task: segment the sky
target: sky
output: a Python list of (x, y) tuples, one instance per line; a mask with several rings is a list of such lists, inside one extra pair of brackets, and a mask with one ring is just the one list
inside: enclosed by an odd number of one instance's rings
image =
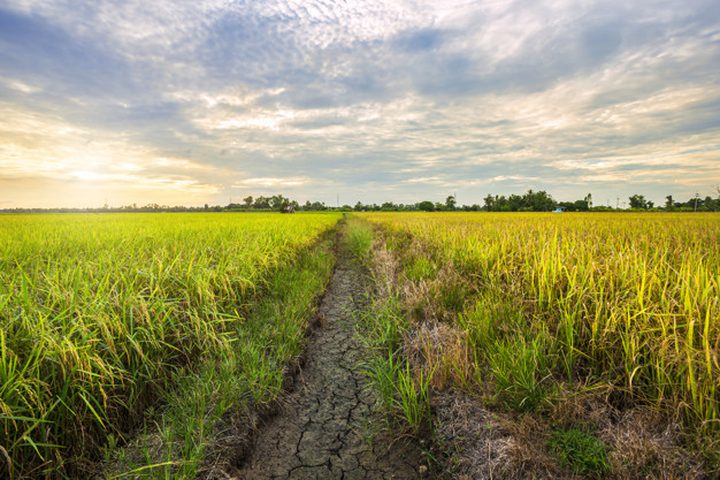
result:
[(225, 204), (245, 197), (280, 193), (300, 201), (319, 200), (329, 203), (440, 201), (454, 193), (461, 204), (481, 203), (484, 196), (545, 189), (558, 200), (574, 200), (592, 192), (595, 204), (622, 204), (634, 192), (662, 203), (666, 194), (684, 200), (696, 194), (709, 195), (720, 181), (720, 0), (510, 0), (506, 1), (424, 0), (383, 1), (323, 0), (117, 0), (0, 0), (0, 207), (76, 207), (156, 203), (171, 205)]

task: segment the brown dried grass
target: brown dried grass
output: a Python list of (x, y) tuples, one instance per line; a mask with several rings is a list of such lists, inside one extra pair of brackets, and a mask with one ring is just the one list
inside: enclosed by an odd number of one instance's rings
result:
[(444, 389), (451, 385), (463, 386), (467, 384), (473, 370), (470, 353), (468, 347), (467, 332), (452, 326), (442, 323), (423, 323), (404, 338), (403, 351), (410, 364), (416, 378), (430, 378), (430, 383), (433, 388), (440, 390)]

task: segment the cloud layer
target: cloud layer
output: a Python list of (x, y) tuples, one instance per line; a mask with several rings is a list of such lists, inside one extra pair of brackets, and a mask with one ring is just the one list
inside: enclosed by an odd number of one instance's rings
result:
[(287, 0), (205, 1), (189, 2), (18, 0), (0, 7), (0, 206), (76, 206), (151, 202), (192, 204), (226, 202), (230, 197), (279, 192), (301, 199), (352, 202), (414, 201), (457, 193), (461, 203), (479, 202), (488, 193), (511, 193), (544, 188), (560, 199), (579, 198), (591, 191), (599, 202), (639, 192), (659, 201), (665, 195), (707, 194), (720, 180), (720, 6), (716, 0), (619, 2), (615, 1), (375, 1)]

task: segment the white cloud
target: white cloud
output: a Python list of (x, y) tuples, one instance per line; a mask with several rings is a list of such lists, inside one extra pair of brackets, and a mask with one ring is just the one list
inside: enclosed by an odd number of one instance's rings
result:
[(286, 189), (302, 197), (332, 201), (335, 194), (314, 188), (319, 183), (366, 201), (377, 201), (387, 192), (405, 201), (461, 188), (467, 201), (479, 201), (488, 191), (507, 193), (532, 186), (579, 196), (592, 184), (624, 194), (635, 187), (647, 195), (686, 194), (704, 183), (720, 183), (720, 73), (714, 66), (720, 62), (720, 11), (712, 0), (628, 2), (409, 0), (328, 2), (291, 0), (178, 2), (25, 0), (10, 2), (11, 11), (0, 9), (22, 28), (0, 32), (0, 100), (0, 178), (37, 178), (98, 184), (113, 192), (123, 182), (151, 191), (193, 191), (197, 201), (224, 201), (231, 191)]

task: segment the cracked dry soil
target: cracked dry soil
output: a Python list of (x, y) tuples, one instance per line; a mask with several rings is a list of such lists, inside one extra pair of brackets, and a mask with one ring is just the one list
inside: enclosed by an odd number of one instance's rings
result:
[(362, 371), (361, 361), (366, 354), (356, 335), (353, 312), (363, 307), (362, 294), (368, 290), (369, 282), (347, 252), (340, 249), (335, 270), (318, 312), (321, 324), (308, 339), (305, 366), (296, 380), (295, 390), (285, 397), (280, 412), (263, 426), (257, 436), (254, 449), (234, 478), (243, 479), (419, 479), (418, 471), (421, 455), (420, 447), (410, 438), (394, 439), (382, 431), (383, 416), (376, 408), (376, 398)]

